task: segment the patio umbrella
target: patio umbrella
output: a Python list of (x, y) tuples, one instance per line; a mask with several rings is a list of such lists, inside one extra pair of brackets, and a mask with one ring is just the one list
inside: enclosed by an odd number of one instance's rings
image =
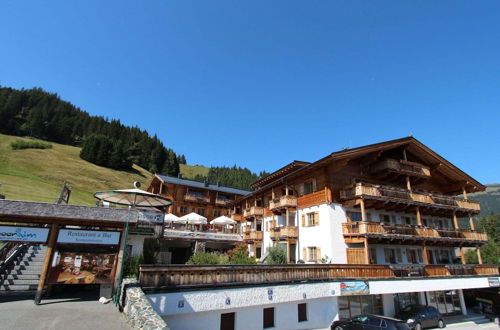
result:
[(165, 215), (164, 220), (166, 222), (177, 222), (179, 219), (180, 218), (175, 215), (171, 213), (169, 213)]
[(210, 224), (215, 225), (229, 225), (234, 224), (237, 222), (232, 219), (226, 216), (221, 216), (217, 218), (211, 221), (210, 220)]
[(104, 191), (95, 193), (94, 196), (97, 199), (116, 204), (123, 205), (128, 205), (134, 207), (138, 206), (143, 207), (161, 207), (169, 205), (172, 203), (171, 199), (136, 188), (133, 189), (115, 190)]
[(179, 220), (175, 222), (185, 222), (189, 224), (206, 224), (207, 222), (207, 218), (200, 215), (194, 212), (193, 212), (179, 218)]

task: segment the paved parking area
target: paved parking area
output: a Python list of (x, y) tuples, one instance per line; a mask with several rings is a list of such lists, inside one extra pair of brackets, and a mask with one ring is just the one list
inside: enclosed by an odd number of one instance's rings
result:
[(16, 297), (4, 297), (0, 296), (0, 312), (1, 318), (0, 329), (18, 330), (25, 329), (53, 329), (90, 330), (107, 329), (105, 330), (131, 329), (127, 324), (121, 314), (112, 302), (104, 305), (98, 302), (98, 294), (90, 292), (84, 292), (77, 295), (69, 293), (52, 298), (43, 300), (41, 305), (36, 306), (33, 301), (33, 297), (20, 296)]

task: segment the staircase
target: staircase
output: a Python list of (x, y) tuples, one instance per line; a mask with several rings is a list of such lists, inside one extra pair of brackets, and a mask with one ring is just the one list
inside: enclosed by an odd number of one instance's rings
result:
[(40, 275), (46, 250), (46, 246), (42, 245), (30, 245), (25, 252), (20, 254), (6, 270), (0, 273), (0, 295), (11, 294), (26, 294), (35, 293), (37, 288), (38, 282)]

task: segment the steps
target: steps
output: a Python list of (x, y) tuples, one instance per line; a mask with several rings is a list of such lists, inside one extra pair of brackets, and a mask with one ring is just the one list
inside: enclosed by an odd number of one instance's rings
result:
[(483, 315), (477, 315), (473, 316), (469, 316), (465, 319), (470, 322), (474, 322), (476, 324), (480, 324), (489, 323), (491, 322), (489, 318), (488, 318)]
[(40, 245), (31, 245), (23, 255), (19, 256), (12, 266), (4, 272), (0, 274), (0, 295), (13, 294), (34, 294), (36, 291), (46, 251), (46, 246)]

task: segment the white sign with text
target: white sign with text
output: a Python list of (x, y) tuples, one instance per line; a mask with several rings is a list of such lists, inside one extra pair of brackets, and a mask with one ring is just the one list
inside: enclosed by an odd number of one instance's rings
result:
[(24, 227), (14, 226), (0, 226), (0, 241), (6, 241), (29, 242), (39, 242), (43, 243), (47, 241), (48, 234), (49, 232), (49, 228)]
[(96, 231), (78, 230), (60, 229), (57, 242), (60, 243), (69, 243), (92, 244), (115, 245), (119, 243), (120, 236), (120, 232), (106, 231)]

